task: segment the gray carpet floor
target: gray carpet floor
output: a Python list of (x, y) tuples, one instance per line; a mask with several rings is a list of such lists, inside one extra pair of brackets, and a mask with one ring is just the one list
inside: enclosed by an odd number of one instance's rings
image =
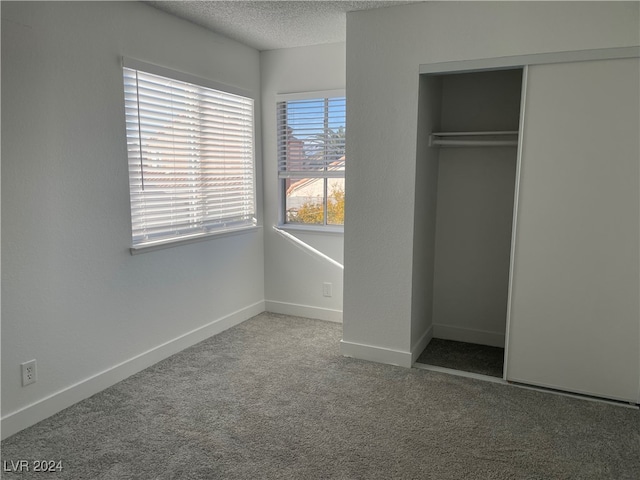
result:
[(503, 376), (504, 348), (433, 338), (419, 357), (416, 362), (418, 363), (443, 367), (469, 372), (502, 378)]
[(63, 460), (63, 471), (55, 474), (4, 474), (2, 478), (75, 479), (427, 479), (640, 479), (640, 412), (636, 409), (556, 395), (418, 369), (408, 369), (345, 358), (338, 353), (342, 325), (272, 314), (262, 314), (167, 359), (3, 441), (2, 460), (37, 459)]

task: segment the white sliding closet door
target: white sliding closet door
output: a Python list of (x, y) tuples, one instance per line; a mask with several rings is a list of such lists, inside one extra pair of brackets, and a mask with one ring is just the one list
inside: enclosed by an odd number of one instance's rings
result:
[(639, 141), (640, 121), (640, 69), (638, 58), (530, 66), (528, 70), (517, 219), (510, 312), (507, 372), (508, 380), (637, 403), (639, 399), (640, 383), (640, 195)]

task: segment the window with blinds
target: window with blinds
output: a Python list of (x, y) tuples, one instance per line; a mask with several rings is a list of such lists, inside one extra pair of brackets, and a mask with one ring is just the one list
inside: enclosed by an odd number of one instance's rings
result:
[(283, 99), (277, 103), (278, 125), (278, 174), (281, 184), (282, 223), (291, 224), (326, 226), (340, 226), (344, 224), (345, 191), (344, 187), (346, 119), (346, 100), (344, 96), (328, 96), (324, 97)]
[(133, 249), (255, 226), (254, 110), (253, 99), (129, 67), (123, 67), (125, 100)]

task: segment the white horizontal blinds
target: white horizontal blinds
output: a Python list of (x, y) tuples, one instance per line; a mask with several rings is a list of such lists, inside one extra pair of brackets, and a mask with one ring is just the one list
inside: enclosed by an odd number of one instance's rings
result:
[(124, 67), (124, 82), (132, 219), (133, 246), (169, 239), (204, 234), (219, 230), (255, 224), (253, 125), (253, 99), (248, 98)]
[(344, 97), (283, 101), (278, 103), (278, 170), (280, 178), (335, 177), (343, 177), (345, 165), (345, 145), (346, 101)]

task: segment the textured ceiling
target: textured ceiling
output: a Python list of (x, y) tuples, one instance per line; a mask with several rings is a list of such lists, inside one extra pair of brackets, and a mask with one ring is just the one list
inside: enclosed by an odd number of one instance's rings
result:
[(237, 1), (148, 1), (144, 2), (152, 6), (260, 50), (286, 48), (345, 41), (346, 31), (346, 12), (360, 10), (385, 7), (418, 2), (414, 1)]

